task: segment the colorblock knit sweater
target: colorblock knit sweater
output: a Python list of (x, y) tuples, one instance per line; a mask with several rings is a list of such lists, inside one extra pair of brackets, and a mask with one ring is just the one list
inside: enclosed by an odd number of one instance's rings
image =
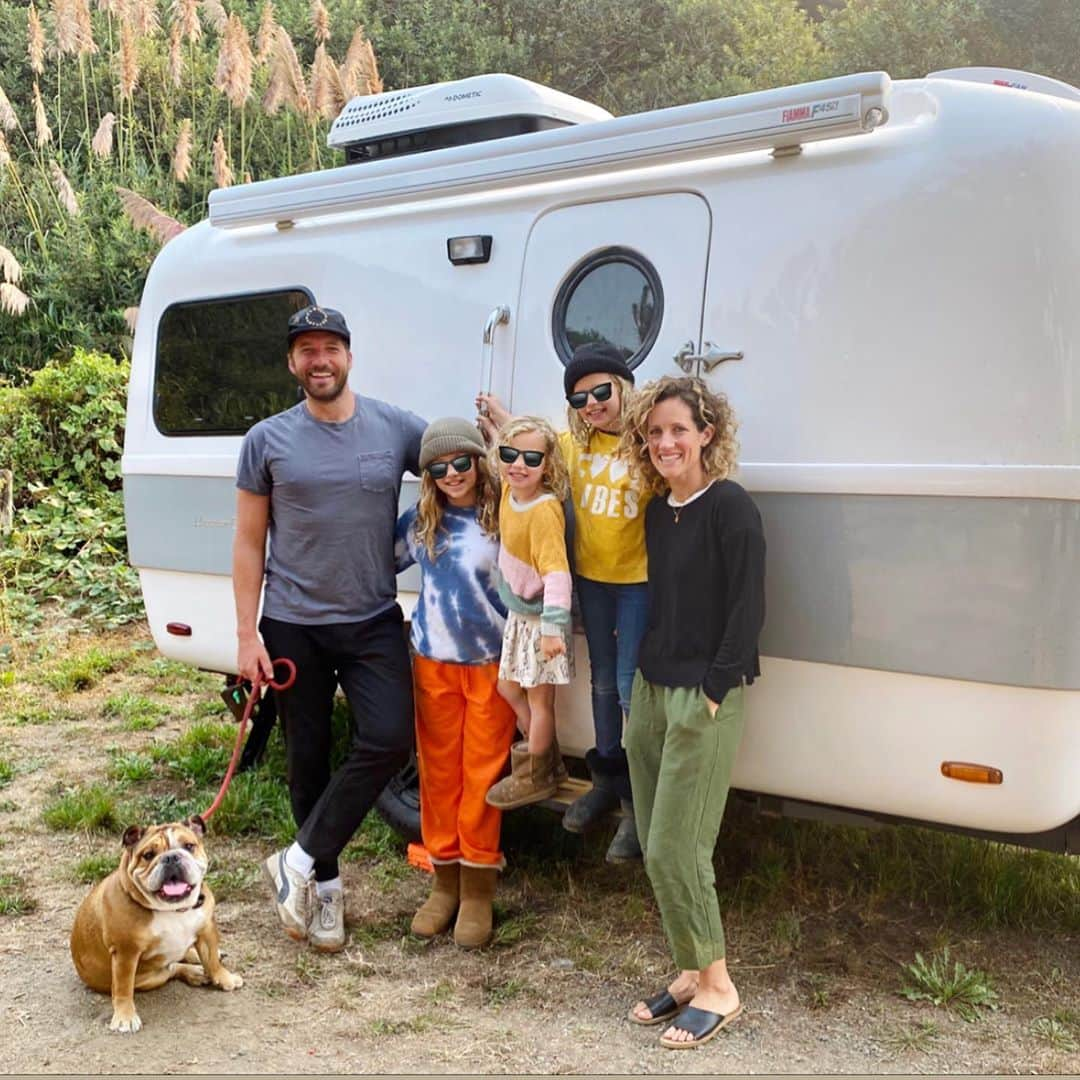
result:
[(519, 503), (506, 485), (502, 492), (500, 511), (499, 594), (509, 610), (521, 614), (541, 616), (541, 632), (546, 635), (569, 634), (571, 595), (571, 578), (565, 543), (565, 519), (561, 504), (551, 493), (545, 493), (525, 504)]

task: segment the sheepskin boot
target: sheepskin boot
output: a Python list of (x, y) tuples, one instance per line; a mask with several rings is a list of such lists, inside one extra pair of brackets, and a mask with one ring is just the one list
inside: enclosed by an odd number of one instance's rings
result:
[(428, 898), (416, 913), (412, 921), (411, 930), (414, 935), (426, 938), (434, 937), (449, 928), (459, 905), (460, 877), (460, 865), (456, 863), (433, 863), (434, 879), (432, 890)]
[(460, 905), (454, 929), (454, 942), (462, 948), (479, 948), (491, 941), (493, 916), (492, 905), (498, 871), (497, 867), (479, 867), (462, 864), (460, 882)]
[[(558, 747), (556, 737), (554, 746), (555, 750), (555, 757), (554, 778), (557, 784), (561, 784), (567, 780), (568, 776), (566, 767)], [(528, 740), (521, 740), (511, 745), (511, 766), (516, 761), (521, 761), (528, 753)]]
[(542, 801), (553, 796), (559, 787), (553, 776), (554, 759), (554, 745), (540, 754), (526, 753), (513, 760), (511, 775), (502, 779), (491, 787), (484, 798), (488, 804), (504, 811)]

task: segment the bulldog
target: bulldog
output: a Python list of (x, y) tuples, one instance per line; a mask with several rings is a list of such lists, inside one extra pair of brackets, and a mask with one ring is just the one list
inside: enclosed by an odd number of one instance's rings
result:
[(242, 986), (242, 978), (223, 967), (219, 952), (219, 938), (214, 919), (214, 897), (203, 881), (209, 863), (201, 840), (206, 830), (203, 819), (198, 814), (183, 822), (128, 828), (123, 835), (123, 852), (119, 866), (84, 898), (76, 914), (70, 944), (74, 965), (80, 977), (92, 990), (111, 994), (113, 1009), (110, 1030), (135, 1033), (143, 1026), (134, 1005), (134, 991), (155, 989), (175, 977), (195, 987), (210, 984), (228, 992)]

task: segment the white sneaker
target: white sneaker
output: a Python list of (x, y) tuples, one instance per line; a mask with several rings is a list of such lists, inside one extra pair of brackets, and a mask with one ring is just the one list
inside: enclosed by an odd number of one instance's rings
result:
[(336, 952), (345, 948), (344, 902), (342, 890), (334, 889), (322, 895), (313, 890), (313, 909), (307, 931), (309, 943), (314, 949), (324, 952)]
[(286, 933), (296, 941), (306, 940), (309, 915), (308, 910), (308, 894), (311, 875), (305, 876), (288, 865), (285, 859), (285, 848), (268, 857), (262, 864), (263, 873), (274, 894), (275, 907)]

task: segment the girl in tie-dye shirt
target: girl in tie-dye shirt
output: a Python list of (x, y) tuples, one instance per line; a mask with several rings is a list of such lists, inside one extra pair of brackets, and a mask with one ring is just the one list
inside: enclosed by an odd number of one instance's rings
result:
[(415, 564), (421, 569), (421, 588), (411, 627), (421, 805), (421, 833), (436, 874), (432, 893), (413, 919), (412, 931), (430, 938), (454, 925), (454, 941), (465, 947), (483, 946), (491, 936), (493, 897), (497, 872), (505, 863), (500, 847), (501, 813), (485, 802), (485, 794), (502, 772), (514, 733), (514, 712), (497, 690), (498, 668), (506, 611), (496, 584), (498, 490), (485, 462), (485, 446), (476, 426), (460, 418), (433, 421), (423, 436), (419, 458), (422, 474), (419, 502), (403, 514), (397, 524), (395, 554), (398, 571)]

